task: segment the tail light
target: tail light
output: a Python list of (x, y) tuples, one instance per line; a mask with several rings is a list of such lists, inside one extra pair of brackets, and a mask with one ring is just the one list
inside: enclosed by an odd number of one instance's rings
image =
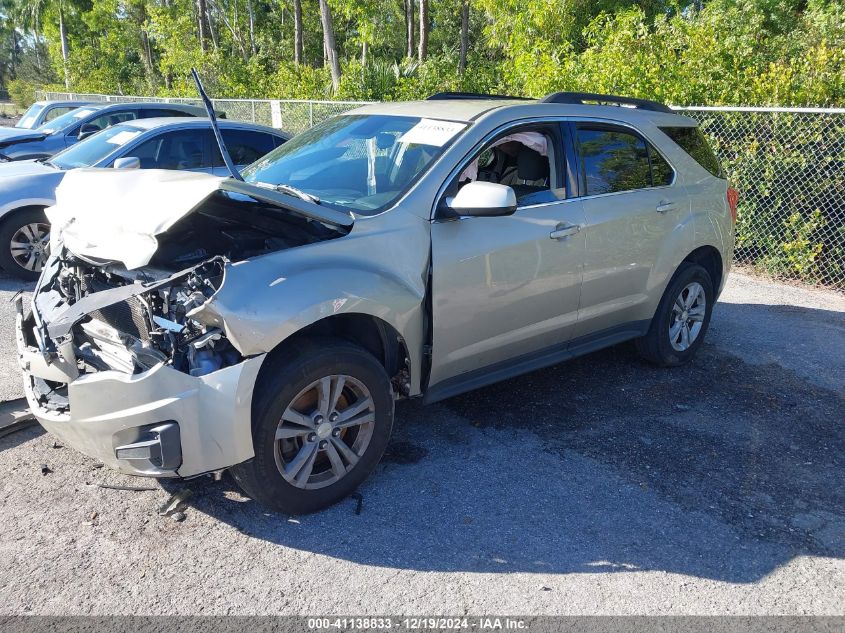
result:
[(730, 185), (727, 190), (727, 201), (728, 205), (731, 215), (733, 223), (735, 224), (737, 220), (737, 207), (739, 196), (739, 191), (732, 187)]

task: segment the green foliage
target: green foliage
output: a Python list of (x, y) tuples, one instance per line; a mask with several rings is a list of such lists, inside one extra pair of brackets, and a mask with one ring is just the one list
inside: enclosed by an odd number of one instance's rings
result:
[(21, 79), (12, 79), (7, 82), (7, 88), (11, 101), (22, 108), (26, 108), (36, 100), (35, 93), (41, 87), (33, 82)]
[[(834, 0), (539, 0), (471, 0), (467, 72), (459, 74), (460, 15), (458, 2), (432, 2), (428, 59), (406, 59), (403, 0), (330, 0), (343, 72), (339, 89), (332, 95), (323, 66), (323, 42), (317, 0), (302, 0), (305, 64), (293, 65), (293, 3), (261, 0), (206, 0), (205, 39), (199, 38), (198, 0), (0, 0), (0, 37), (11, 38), (12, 26), (31, 37), (15, 39), (19, 48), (46, 41), (55, 76), (67, 77), (74, 91), (192, 96), (189, 68), (200, 68), (211, 92), (220, 97), (294, 97), (364, 99), (408, 99), (447, 89), (492, 91), (536, 96), (563, 89), (625, 93), (679, 104), (832, 105), (845, 102), (845, 4)], [(69, 50), (67, 62), (62, 57), (58, 17), (63, 19)], [(0, 58), (0, 73), (11, 79), (17, 70), (5, 69)], [(47, 76), (31, 78), (48, 84), (56, 79)]]
[(638, 6), (611, 13), (601, 13), (582, 30), (584, 49), (558, 45), (557, 33), (546, 34), (539, 28), (532, 31), (531, 44), (512, 39), (502, 42), (502, 52), (510, 62), (504, 72), (505, 88), (538, 96), (556, 90), (580, 90), (640, 96), (677, 104), (814, 105), (841, 103), (845, 98), (845, 9), (840, 3), (811, 3), (805, 12), (789, 12), (785, 2), (766, 2), (758, 0), (711, 0), (699, 11), (688, 7), (651, 16)]
[[(839, 0), (470, 0), (466, 72), (458, 72), (461, 31), (460, 1), (430, 3), (431, 18), (427, 58), (407, 53), (403, 0), (329, 0), (342, 75), (334, 92), (329, 71), (324, 65), (323, 36), (317, 0), (301, 0), (304, 43), (303, 64), (293, 62), (294, 31), (293, 0), (0, 0), (0, 79), (21, 106), (32, 101), (34, 88), (66, 80), (73, 91), (166, 96), (197, 96), (188, 71), (198, 67), (209, 93), (218, 98), (393, 100), (418, 99), (445, 90), (538, 96), (558, 90), (618, 93), (683, 105), (775, 105), (832, 106), (845, 104), (845, 3)], [(789, 120), (792, 115), (761, 117), (744, 115), (703, 122), (731, 179), (741, 192), (736, 255), (778, 274), (825, 282), (845, 276), (844, 249), (831, 245), (845, 243), (842, 166), (845, 162), (845, 129), (820, 122)], [(295, 130), (308, 125), (316, 111), (305, 108)], [(199, 8), (206, 6), (201, 39)], [(65, 32), (67, 59), (63, 53), (61, 33)], [(418, 1), (414, 26), (419, 31)], [(802, 134), (789, 136), (790, 125)], [(793, 183), (811, 183), (797, 190)]]
[(845, 281), (845, 254), (841, 245), (845, 245), (845, 180), (842, 176), (842, 167), (845, 163), (845, 125), (839, 117), (811, 116), (788, 113), (701, 113), (702, 125), (728, 174), (730, 181), (740, 192), (736, 233), (736, 260), (752, 263), (770, 274), (812, 282), (843, 285)]
[[(825, 226), (826, 222), (820, 211), (816, 209), (811, 213), (809, 218), (802, 217), (800, 213), (794, 213), (784, 222), (787, 240), (781, 246), (785, 261), (789, 268), (789, 272), (803, 279), (820, 279), (820, 272), (818, 259), (824, 248), (824, 242), (813, 239), (819, 234), (819, 230)], [(767, 267), (770, 260), (764, 257), (762, 264)]]

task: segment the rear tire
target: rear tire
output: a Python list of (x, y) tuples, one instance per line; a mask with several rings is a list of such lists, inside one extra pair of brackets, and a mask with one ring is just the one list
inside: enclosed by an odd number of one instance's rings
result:
[(342, 339), (321, 338), (296, 341), (277, 355), (268, 359), (255, 388), (252, 410), (252, 430), (255, 455), (253, 459), (233, 467), (231, 471), (236, 482), (253, 499), (273, 509), (293, 515), (310, 513), (323, 509), (346, 497), (362, 483), (381, 459), (391, 434), (394, 412), (394, 400), (390, 381), (382, 365), (367, 351)]
[(43, 210), (38, 208), (29, 208), (9, 213), (0, 224), (0, 266), (9, 274), (28, 281), (37, 280), (49, 254), (49, 224)]
[(646, 335), (635, 341), (638, 352), (643, 358), (656, 365), (666, 367), (679, 366), (690, 361), (703, 343), (709, 323), (715, 298), (712, 281), (707, 270), (697, 264), (685, 261), (678, 269), (666, 289)]

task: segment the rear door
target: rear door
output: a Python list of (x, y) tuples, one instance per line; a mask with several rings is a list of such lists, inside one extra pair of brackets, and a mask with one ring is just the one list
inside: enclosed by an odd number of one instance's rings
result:
[(679, 230), (690, 212), (687, 195), (669, 162), (632, 127), (591, 122), (571, 123), (579, 163), (580, 183), (586, 221), (586, 252), (576, 337), (593, 336), (600, 333), (611, 333), (614, 328), (625, 329), (650, 317), (647, 304), (653, 296), (655, 280), (651, 274), (665, 241), (673, 231)]
[[(281, 139), (271, 134), (255, 130), (248, 130), (235, 128), (221, 129), (222, 136), (233, 163), (239, 171), (268, 153), (281, 143)], [(213, 162), (213, 174), (220, 176), (229, 176), (228, 170), (225, 166), (215, 139), (212, 137), (211, 152), (214, 157)]]

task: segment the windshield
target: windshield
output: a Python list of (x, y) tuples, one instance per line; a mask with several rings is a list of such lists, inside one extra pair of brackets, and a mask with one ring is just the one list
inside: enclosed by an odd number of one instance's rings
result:
[(95, 164), (140, 135), (142, 130), (126, 125), (115, 125), (73, 145), (69, 148), (53, 156), (48, 162), (53, 165), (63, 169), (71, 169), (81, 167), (87, 167)]
[(31, 129), (33, 128), (40, 112), (44, 109), (44, 105), (36, 103), (29, 107), (15, 126), (16, 128)]
[(291, 139), (244, 170), (243, 175), (248, 182), (292, 186), (319, 198), (322, 204), (367, 215), (375, 214), (386, 208), (402, 195), (465, 127), (464, 123), (407, 117), (380, 115), (349, 115), (332, 118)]
[(49, 134), (71, 127), (81, 119), (95, 112), (95, 109), (82, 107), (64, 114), (41, 126), (39, 130)]

